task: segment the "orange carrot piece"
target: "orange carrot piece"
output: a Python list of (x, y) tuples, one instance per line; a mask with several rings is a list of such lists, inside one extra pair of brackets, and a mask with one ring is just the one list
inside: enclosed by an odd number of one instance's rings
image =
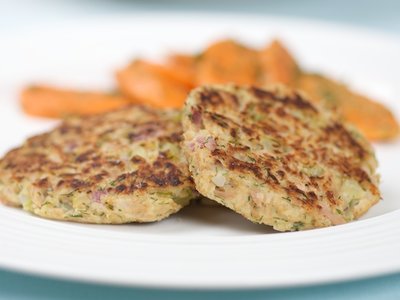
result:
[(63, 89), (47, 86), (32, 86), (23, 90), (20, 96), (22, 107), (25, 113), (35, 116), (54, 118), (60, 118), (69, 115), (91, 115), (105, 112), (129, 105), (132, 102), (121, 96), (115, 94), (98, 92), (77, 91), (73, 90)]
[(246, 47), (232, 40), (223, 40), (215, 43), (210, 46), (198, 57), (197, 68), (197, 78), (196, 82), (198, 85), (207, 84), (235, 83), (240, 84), (253, 84), (257, 82), (260, 69), (257, 51)]
[(263, 84), (280, 83), (287, 84), (291, 84), (295, 81), (299, 74), (300, 70), (295, 60), (279, 40), (275, 40), (264, 49), (259, 52), (260, 62), (261, 68), (263, 76), (260, 83)]
[(381, 140), (389, 140), (397, 137), (400, 133), (400, 129), (399, 125), (391, 111), (383, 105), (372, 100), (366, 97), (353, 92), (344, 85), (335, 81), (319, 75), (311, 74), (302, 74), (297, 84), (297, 88), (301, 89), (307, 93), (313, 101), (322, 103), (326, 107), (337, 110), (343, 117), (346, 121), (352, 124), (360, 130), (368, 139), (376, 141)]
[(127, 67), (117, 72), (116, 77), (120, 89), (126, 96), (137, 100), (141, 103), (156, 107), (169, 107), (178, 108), (182, 106), (190, 89), (188, 86), (168, 75), (168, 74), (162, 66), (140, 60), (136, 60)]
[(173, 54), (168, 57), (165, 66), (168, 70), (169, 76), (170, 76), (192, 88), (195, 87), (196, 57), (194, 56), (182, 54)]

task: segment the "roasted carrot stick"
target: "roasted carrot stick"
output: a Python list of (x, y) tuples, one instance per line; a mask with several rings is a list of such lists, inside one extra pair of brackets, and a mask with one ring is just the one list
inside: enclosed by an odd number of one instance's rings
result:
[(400, 132), (399, 125), (390, 110), (383, 105), (363, 96), (351, 91), (344, 85), (335, 81), (319, 75), (313, 74), (302, 74), (297, 83), (297, 87), (307, 93), (313, 101), (321, 103), (326, 107), (337, 110), (343, 117), (347, 121), (355, 126), (370, 140), (387, 140), (392, 139), (398, 136)]
[(88, 115), (101, 113), (116, 109), (127, 105), (132, 102), (119, 95), (109, 93), (93, 92), (86, 92), (58, 88), (47, 86), (32, 86), (23, 90), (20, 96), (20, 100), (24, 111), (29, 115), (53, 118), (59, 118), (68, 115)]
[(197, 85), (208, 84), (231, 83), (229, 82), (240, 84), (255, 84), (257, 81), (260, 74), (260, 66), (257, 51), (246, 47), (232, 40), (223, 40), (215, 43), (210, 46), (198, 57), (196, 77), (196, 81)]
[(273, 42), (264, 49), (262, 49), (259, 53), (262, 77), (261, 84), (281, 83), (286, 84), (293, 84), (296, 79), (300, 73), (300, 70), (295, 60), (287, 50), (278, 40), (274, 40)]
[(126, 105), (131, 102), (137, 102), (156, 107), (182, 107), (189, 91), (196, 86), (204, 84), (225, 83), (233, 83), (249, 85), (262, 85), (274, 83), (282, 83), (294, 88), (300, 89), (309, 94), (311, 100), (323, 104), (326, 108), (336, 110), (342, 115), (343, 119), (355, 125), (371, 140), (387, 140), (398, 136), (400, 131), (399, 125), (391, 112), (384, 106), (368, 98), (353, 92), (344, 85), (326, 77), (308, 73), (301, 69), (293, 57), (280, 41), (276, 40), (263, 49), (257, 50), (244, 46), (234, 40), (220, 40), (210, 45), (199, 55), (173, 54), (168, 57), (165, 64), (157, 64), (141, 60), (137, 60), (116, 73), (116, 77), (119, 88), (124, 96), (93, 92), (84, 92), (60, 89), (44, 86), (39, 86), (25, 89), (21, 95), (21, 100), (24, 111), (32, 115), (50, 117), (59, 117), (71, 114), (85, 115), (108, 111)]
[(181, 54), (173, 54), (167, 58), (165, 67), (166, 67), (170, 76), (182, 82), (191, 88), (195, 87), (195, 83), (196, 65), (197, 60), (196, 56)]
[(168, 72), (161, 66), (140, 60), (136, 60), (125, 68), (117, 72), (116, 76), (119, 87), (123, 94), (130, 98), (137, 99), (140, 103), (144, 103), (156, 107), (173, 107), (178, 108), (182, 106), (190, 89), (188, 86), (170, 76)]

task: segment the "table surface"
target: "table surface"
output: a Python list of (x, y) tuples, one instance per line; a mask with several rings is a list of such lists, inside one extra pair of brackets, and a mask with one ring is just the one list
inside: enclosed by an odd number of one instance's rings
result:
[[(352, 25), (367, 27), (400, 35), (400, 0), (355, 0), (351, 1), (345, 0), (326, 1), (314, 0), (250, 0), (242, 1), (220, 0), (204, 0), (200, 1), (186, 0), (135, 0), (88, 0), (84, 1), (78, 0), (24, 0), (14, 1), (0, 0), (0, 34), (9, 34), (11, 30), (16, 31), (23, 31), (35, 26), (56, 21), (69, 20), (80, 17), (100, 16), (115, 13), (121, 14), (134, 12), (169, 11), (234, 12), (302, 18), (344, 23)], [(147, 289), (106, 286), (58, 280), (23, 274), (0, 269), (0, 299), (129, 299), (221, 299), (323, 299), (400, 299), (400, 273), (376, 278), (343, 283), (286, 289), (240, 291), (184, 291)]]

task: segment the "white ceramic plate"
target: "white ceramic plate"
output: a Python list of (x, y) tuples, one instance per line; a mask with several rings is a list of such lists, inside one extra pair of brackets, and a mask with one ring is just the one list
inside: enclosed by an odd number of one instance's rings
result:
[[(382, 179), (383, 200), (359, 221), (335, 227), (292, 233), (275, 233), (266, 226), (256, 225), (225, 209), (190, 207), (164, 221), (153, 224), (111, 226), (85, 225), (45, 220), (16, 209), (0, 206), (0, 266), (32, 273), (81, 280), (126, 285), (177, 288), (238, 288), (291, 286), (353, 279), (400, 271), (400, 185), (398, 173), (400, 166), (400, 141), (395, 143), (376, 145)], [(107, 88), (113, 86), (112, 72), (131, 58), (139, 55), (158, 59), (170, 50), (191, 51), (200, 49), (212, 40), (224, 37), (233, 37), (255, 46), (264, 45), (274, 37), (280, 37), (295, 54), (304, 67), (329, 74), (346, 81), (355, 88), (380, 99), (400, 115), (400, 59), (400, 41), (395, 38), (352, 28), (300, 21), (251, 16), (151, 14), (84, 20), (43, 28), (18, 36), (1, 37), (0, 74), (0, 103), (1, 153), (21, 143), (25, 137), (52, 127), (54, 122), (29, 118), (21, 113), (17, 104), (17, 95), (20, 88), (31, 82), (46, 82), (63, 86), (90, 88)]]

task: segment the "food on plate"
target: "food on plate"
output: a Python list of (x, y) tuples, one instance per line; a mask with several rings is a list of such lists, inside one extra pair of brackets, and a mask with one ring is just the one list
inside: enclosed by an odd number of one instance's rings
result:
[(300, 74), (300, 70), (294, 59), (279, 41), (275, 40), (263, 49), (259, 50), (250, 48), (236, 41), (228, 39), (218, 41), (212, 44), (203, 51), (196, 55), (178, 54), (174, 54), (168, 57), (166, 65), (173, 68), (177, 72), (184, 76), (192, 86), (199, 86), (203, 84), (219, 84), (228, 83), (262, 85), (276, 83), (293, 84)]
[(173, 68), (169, 68), (159, 65), (140, 60), (136, 60), (123, 69), (118, 71), (116, 75), (118, 86), (121, 91), (125, 96), (141, 103), (144, 103), (154, 107), (167, 107), (178, 108), (182, 106), (185, 99), (192, 86), (185, 82), (179, 72), (174, 72)]
[(0, 161), (0, 199), (8, 205), (22, 206), (25, 210), (46, 218), (93, 223), (109, 223), (148, 222), (161, 220), (178, 211), (197, 195), (193, 182), (189, 175), (186, 162), (181, 152), (179, 144), (182, 138), (180, 112), (173, 110), (159, 110), (138, 106), (126, 108), (100, 115), (68, 119), (52, 131), (30, 138), (20, 147), (10, 151)]
[(301, 75), (301, 71), (295, 60), (281, 42), (274, 40), (273, 42), (263, 49), (259, 50), (259, 56), (262, 73), (263, 77), (262, 78), (258, 85), (263, 85), (276, 83), (280, 83), (288, 85), (294, 85)]
[(355, 125), (369, 140), (389, 140), (399, 136), (400, 128), (393, 114), (384, 105), (352, 91), (341, 83), (323, 76), (315, 75), (301, 68), (292, 55), (279, 40), (275, 40), (263, 48), (257, 49), (246, 46), (237, 41), (230, 39), (215, 41), (198, 54), (175, 53), (168, 56), (163, 64), (137, 59), (116, 72), (117, 87), (122, 96), (97, 93), (84, 93), (69, 91), (59, 91), (50, 87), (38, 89), (26, 89), (22, 95), (22, 104), (25, 111), (32, 115), (56, 117), (73, 114), (81, 115), (105, 112), (121, 106), (130, 101), (140, 103), (159, 108), (178, 108), (182, 107), (189, 92), (192, 88), (206, 84), (218, 84), (231, 83), (253, 85), (261, 87), (270, 84), (281, 83), (307, 92), (311, 101), (322, 103), (329, 109), (337, 111), (345, 121)]
[(254, 87), (242, 87), (234, 85), (211, 85), (198, 88), (192, 91), (185, 105), (182, 120), (184, 132), (183, 151), (188, 160), (189, 168), (197, 189), (201, 194), (241, 214), (251, 221), (270, 225), (280, 231), (291, 231), (321, 227), (346, 223), (361, 216), (381, 198), (378, 187), (379, 177), (376, 173), (377, 162), (370, 144), (357, 130), (339, 121), (335, 114), (314, 105), (301, 93), (279, 86), (262, 89)]
[(176, 77), (181, 79), (179, 81), (185, 82), (187, 86), (192, 88), (196, 85), (194, 79), (196, 75), (196, 63), (199, 57), (191, 55), (175, 53), (170, 55), (166, 59), (166, 67), (169, 69), (174, 71)]
[(24, 112), (30, 115), (52, 118), (61, 118), (70, 115), (89, 115), (102, 113), (126, 106), (132, 102), (125, 97), (116, 93), (109, 93), (82, 91), (76, 91), (67, 89), (63, 89), (47, 86), (29, 86), (21, 92), (21, 104)]
[(244, 46), (232, 40), (222, 40), (211, 45), (198, 56), (197, 55), (195, 81), (196, 85), (226, 83), (233, 82), (239, 84), (252, 84), (256, 83), (261, 75), (261, 71), (257, 51)]
[(393, 114), (385, 106), (366, 97), (353, 92), (346, 86), (336, 81), (322, 76), (318, 76), (301, 69), (294, 58), (280, 41), (275, 40), (264, 48), (259, 50), (248, 47), (236, 41), (228, 39), (218, 41), (210, 45), (203, 51), (197, 55), (177, 54), (171, 55), (164, 66), (146, 63), (145, 71), (141, 71), (143, 62), (136, 62), (119, 72), (117, 76), (120, 88), (125, 95), (140, 99), (141, 102), (161, 107), (180, 107), (191, 87), (207, 84), (221, 84), (226, 83), (247, 84), (261, 86), (276, 83), (282, 83), (294, 88), (302, 89), (309, 94), (310, 100), (324, 104), (327, 108), (337, 111), (342, 116), (344, 120), (356, 126), (369, 140), (389, 140), (398, 136), (400, 132), (400, 127)]
[[(78, 91), (42, 85), (31, 86), (23, 90), (20, 99), (23, 110), (30, 115), (55, 118), (67, 118), (59, 127), (47, 133), (30, 138), (20, 147), (10, 151), (0, 162), (0, 200), (10, 205), (21, 206), (26, 210), (47, 218), (94, 223), (150, 222), (160, 220), (179, 210), (201, 194), (200, 203), (224, 205), (254, 222), (270, 225), (280, 231), (292, 231), (341, 224), (358, 218), (380, 199), (379, 177), (376, 173), (377, 162), (372, 149), (366, 138), (373, 141), (390, 140), (400, 135), (400, 128), (394, 116), (384, 105), (350, 90), (347, 86), (330, 78), (304, 70), (282, 43), (278, 39), (261, 48), (252, 48), (232, 39), (217, 40), (196, 54), (171, 53), (163, 63), (136, 59), (116, 72), (116, 91), (112, 93), (93, 91)], [(180, 110), (184, 106), (182, 130)]]
[(330, 108), (339, 112), (343, 119), (356, 126), (369, 140), (388, 140), (398, 136), (400, 132), (400, 128), (393, 114), (385, 106), (366, 97), (351, 91), (344, 85), (320, 75), (314, 74), (303, 74), (298, 81), (296, 86), (307, 93), (313, 102), (320, 103), (325, 107)]

